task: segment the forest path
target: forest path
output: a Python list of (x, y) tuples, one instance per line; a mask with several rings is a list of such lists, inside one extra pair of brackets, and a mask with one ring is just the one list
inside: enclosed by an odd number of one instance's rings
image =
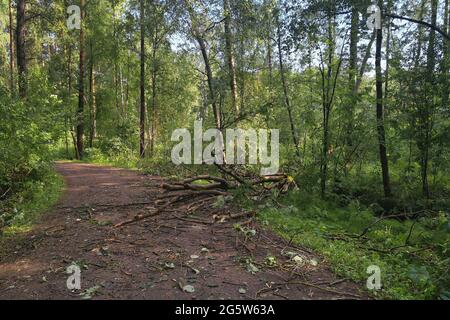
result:
[[(204, 223), (210, 217), (207, 212), (197, 212), (188, 219), (182, 219), (183, 212), (167, 211), (158, 216), (117, 229), (111, 225), (152, 209), (155, 199), (164, 192), (160, 187), (163, 178), (142, 175), (130, 170), (76, 163), (57, 163), (56, 168), (66, 181), (65, 193), (56, 206), (43, 216), (33, 230), (13, 240), (8, 240), (0, 258), (0, 299), (78, 299), (82, 298), (111, 299), (351, 299), (368, 297), (358, 284), (338, 279), (328, 268), (325, 262), (307, 250), (289, 245), (282, 239), (252, 223), (251, 228), (257, 231), (256, 236), (246, 240), (233, 226), (234, 222), (216, 223)], [(68, 291), (66, 269), (73, 261), (81, 266), (81, 291)], [(298, 264), (281, 252), (289, 252), (299, 256), (306, 263)], [(277, 259), (277, 267), (270, 267), (264, 262), (269, 254)]]

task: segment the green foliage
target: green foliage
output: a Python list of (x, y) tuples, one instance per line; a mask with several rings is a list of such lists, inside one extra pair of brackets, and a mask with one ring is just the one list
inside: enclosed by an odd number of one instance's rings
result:
[(59, 198), (64, 185), (62, 178), (54, 172), (52, 168), (47, 166), (40, 168), (39, 175), (22, 183), (21, 188), (17, 191), (5, 201), (0, 202), (0, 235), (11, 236), (21, 232), (27, 231), (31, 228), (32, 224), (36, 222), (42, 212), (52, 206)]
[(7, 201), (24, 190), (32, 189), (42, 181), (48, 172), (48, 164), (50, 157), (50, 146), (58, 140), (60, 130), (58, 118), (61, 114), (61, 100), (53, 93), (53, 89), (47, 81), (46, 77), (38, 71), (34, 71), (33, 78), (29, 85), (30, 94), (27, 101), (21, 101), (11, 97), (9, 93), (0, 86), (0, 143), (0, 201)]
[(322, 254), (336, 272), (342, 276), (350, 278), (364, 284), (367, 277), (366, 270), (371, 264), (381, 267), (383, 288), (378, 292), (373, 292), (375, 297), (401, 299), (428, 299), (443, 298), (450, 283), (449, 271), (450, 251), (448, 244), (450, 243), (450, 233), (448, 227), (449, 215), (443, 212), (437, 215), (425, 216), (416, 221), (412, 220), (401, 221), (393, 219), (384, 220), (374, 225), (362, 236), (363, 230), (372, 225), (377, 219), (369, 209), (356, 202), (352, 202), (345, 208), (304, 193), (293, 193), (283, 200), (283, 208), (277, 208), (268, 203), (263, 209), (259, 206), (261, 220), (263, 224), (269, 226), (284, 237), (299, 244), (313, 249)]

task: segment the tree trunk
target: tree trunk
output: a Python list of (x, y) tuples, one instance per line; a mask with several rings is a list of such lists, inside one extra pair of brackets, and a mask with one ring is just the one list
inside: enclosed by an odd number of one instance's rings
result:
[(146, 111), (145, 88), (145, 43), (144, 16), (145, 12), (144, 7), (144, 0), (140, 0), (140, 157), (143, 158), (145, 157), (145, 127)]
[(287, 109), (289, 118), (291, 133), (296, 152), (297, 157), (300, 158), (300, 154), (299, 143), (293, 117), (288, 90), (287, 83), (284, 66), (283, 52), (281, 34), (281, 30), (279, 18), (278, 14), (276, 18), (277, 28), (277, 36), (278, 50), (279, 64), (281, 80), (283, 89), (285, 105)]
[(18, 73), (19, 85), (19, 93), (22, 98), (25, 98), (27, 94), (27, 69), (26, 46), (26, 0), (17, 0), (17, 17), (16, 38), (17, 60)]
[(240, 107), (238, 103), (237, 83), (236, 72), (236, 65), (233, 46), (233, 40), (231, 26), (231, 9), (229, 0), (223, 0), (224, 11), (225, 21), (224, 19), (225, 33), (225, 39), (226, 55), (228, 66), (229, 77), (231, 92), (232, 108), (236, 113), (237, 117), (240, 112)]
[[(442, 86), (443, 90), (442, 95), (442, 109), (444, 110), (448, 108), (449, 100), (449, 87), (450, 85), (448, 81), (448, 76), (450, 63), (449, 50), (449, 40), (444, 39), (443, 46), (443, 52), (444, 52), (442, 64)], [(449, 0), (445, 0), (444, 17), (444, 32), (449, 34)]]
[(379, 147), (379, 153), (380, 161), (382, 172), (382, 177), (385, 197), (391, 197), (391, 192), (389, 170), (385, 134), (384, 120), (383, 99), (383, 84), (381, 63), (382, 55), (382, 45), (383, 33), (381, 28), (377, 30), (376, 47), (376, 57), (375, 61), (376, 67), (376, 99), (377, 97), (376, 108), (377, 128)]
[(356, 7), (354, 5), (352, 9), (351, 20), (351, 32), (350, 43), (349, 66), (349, 81), (348, 85), (349, 89), (349, 97), (350, 95), (348, 110), (347, 142), (348, 146), (351, 147), (352, 145), (351, 136), (353, 129), (353, 123), (354, 111), (356, 100), (354, 89), (356, 84), (357, 71), (358, 53), (358, 44), (359, 32), (358, 28), (359, 24), (359, 13)]
[(79, 93), (78, 101), (77, 120), (76, 136), (77, 142), (77, 159), (82, 159), (84, 150), (84, 103), (85, 99), (84, 84), (85, 59), (84, 42), (84, 27), (83, 25), (85, 0), (80, 0), (81, 14), (81, 24), (79, 42), (79, 89), (78, 87)]
[[(71, 69), (72, 63), (72, 46), (71, 42), (68, 46), (67, 76), (67, 80), (68, 100), (67, 105), (71, 113), (71, 104), (70, 106), (72, 91), (72, 67)], [(66, 111), (65, 115), (66, 145), (66, 154), (68, 159), (69, 157), (68, 136), (68, 134), (67, 136), (68, 131), (72, 131), (72, 126), (69, 121), (69, 115), (67, 111)], [(75, 142), (74, 146), (75, 152), (77, 149), (77, 147)], [(78, 153), (76, 151), (75, 153), (75, 157), (76, 157)]]
[(362, 81), (368, 62), (369, 59), (371, 55), (371, 51), (374, 41), (375, 43), (376, 37), (376, 30), (372, 35), (368, 45), (367, 46), (363, 60), (361, 64), (360, 70), (358, 75), (357, 78), (354, 90), (354, 94), (358, 96), (359, 91)]
[[(423, 25), (419, 25), (418, 27), (417, 46), (414, 55), (414, 67), (416, 72), (419, 72), (418, 67), (419, 69), (420, 63), (420, 59), (422, 52), (423, 32)], [(424, 15), (425, 7), (427, 0), (422, 0), (420, 7), (419, 14), (419, 19), (422, 20)]]
[(214, 82), (211, 66), (209, 60), (205, 41), (200, 34), (196, 30), (195, 35), (196, 39), (200, 47), (205, 66), (205, 68), (209, 90), (209, 94), (211, 102), (210, 102), (212, 106), (215, 119), (216, 127), (217, 129), (222, 130), (221, 117), (220, 110), (217, 105), (216, 97), (215, 93)]
[(155, 25), (155, 33), (153, 37), (152, 54), (152, 76), (151, 74), (152, 82), (152, 113), (151, 136), (151, 152), (153, 156), (155, 141), (156, 143), (157, 121), (158, 123), (157, 114), (157, 71), (158, 73), (157, 66), (157, 55), (158, 45), (157, 40), (158, 42), (157, 35), (158, 37), (157, 28)]
[[(329, 137), (329, 123), (333, 97), (334, 93), (331, 89), (332, 85), (333, 67), (333, 59), (335, 52), (335, 22), (331, 12), (329, 12), (328, 29), (328, 47), (327, 76), (325, 80), (325, 70), (322, 71), (322, 95), (323, 127), (323, 133), (322, 150), (320, 172), (321, 193), (321, 197), (325, 199), (328, 167)], [(333, 86), (335, 89), (338, 72), (337, 70), (335, 80)]]
[(90, 128), (89, 143), (89, 147), (92, 148), (93, 146), (93, 142), (96, 137), (96, 126), (97, 128), (96, 119), (97, 115), (96, 114), (96, 93), (95, 80), (94, 59), (92, 40), (90, 43), (90, 51), (91, 55), (90, 59), (89, 82), (90, 91), (90, 96), (89, 100), (90, 104)]
[(269, 25), (266, 38), (267, 46), (267, 59), (269, 75), (269, 86), (270, 102), (273, 103), (273, 55), (272, 50), (273, 52), (272, 45), (272, 41), (270, 29), (270, 25)]
[(127, 117), (128, 113), (130, 97), (130, 77), (131, 79), (130, 72), (130, 58), (131, 60), (130, 54), (130, 50), (128, 50), (127, 55), (127, 75), (126, 79), (125, 98), (125, 106), (126, 110), (125, 114)]
[[(345, 159), (349, 159), (352, 152), (353, 140), (352, 138), (354, 126), (354, 115), (357, 98), (356, 100), (356, 94), (355, 90), (357, 75), (358, 54), (359, 22), (359, 13), (356, 7), (353, 5), (351, 16), (350, 48), (349, 57), (349, 78), (348, 85), (349, 103), (346, 112), (343, 113), (347, 116), (347, 121), (345, 135)], [(347, 175), (347, 167), (345, 167), (345, 172)]]
[[(431, 143), (432, 125), (433, 127), (432, 119), (433, 113), (431, 109), (435, 106), (429, 104), (433, 103), (433, 97), (430, 97), (425, 104), (422, 122), (423, 120), (424, 140), (421, 144), (421, 165), (422, 187), (423, 195), (429, 199), (428, 169), (429, 163), (429, 152)], [(435, 48), (436, 38), (436, 33), (434, 29), (430, 30), (427, 58), (427, 72), (429, 87), (427, 91), (427, 95), (429, 94), (434, 95), (432, 88), (434, 88), (436, 84), (434, 73), (434, 71), (436, 60)], [(436, 25), (437, 20), (438, 0), (431, 0), (431, 24)]]
[[(391, 33), (392, 28), (391, 25), (391, 21), (388, 17), (387, 22), (387, 29), (386, 50), (386, 65), (385, 76), (384, 101), (384, 105), (385, 113), (387, 109), (388, 111), (388, 107), (389, 87), (389, 73), (390, 63)], [(387, 10), (388, 14), (390, 14), (392, 10), (392, 4), (393, 6), (392, 0), (388, 0)]]
[(112, 5), (112, 13), (113, 35), (113, 52), (114, 68), (113, 73), (114, 91), (114, 95), (115, 107), (117, 111), (118, 119), (123, 118), (123, 110), (119, 106), (119, 78), (118, 55), (117, 34), (116, 11), (116, 1), (112, 0), (111, 7)]
[(13, 17), (12, 2), (13, 1), (9, 0), (9, 48), (9, 52), (10, 58), (9, 56), (10, 77), (10, 87), (11, 93), (14, 93), (15, 89), (14, 74), (14, 54), (15, 56), (14, 49), (14, 45), (13, 28), (14, 30), (13, 23)]

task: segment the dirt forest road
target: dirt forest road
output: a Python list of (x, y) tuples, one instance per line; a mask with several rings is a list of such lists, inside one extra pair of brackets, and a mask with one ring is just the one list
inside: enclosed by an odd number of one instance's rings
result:
[[(270, 232), (263, 230), (253, 221), (249, 227), (257, 232), (255, 236), (245, 238), (233, 226), (236, 221), (213, 223), (209, 212), (200, 210), (187, 218), (183, 212), (171, 211), (163, 212), (157, 216), (119, 228), (113, 228), (114, 224), (154, 209), (156, 199), (164, 192), (160, 187), (162, 181), (160, 177), (145, 176), (133, 171), (78, 163), (56, 163), (57, 170), (66, 180), (66, 189), (63, 196), (55, 207), (44, 214), (33, 230), (7, 243), (0, 258), (0, 299), (197, 299), (358, 299), (367, 297), (360, 285), (337, 278), (327, 267), (325, 261), (307, 250), (290, 245)], [(66, 283), (69, 276), (65, 270), (74, 262), (81, 267), (81, 290), (69, 290)]]

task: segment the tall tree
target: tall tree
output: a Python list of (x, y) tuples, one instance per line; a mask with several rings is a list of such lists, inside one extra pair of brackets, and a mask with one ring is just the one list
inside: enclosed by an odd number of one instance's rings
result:
[[(428, 171), (429, 163), (431, 139), (433, 123), (433, 113), (434, 93), (432, 89), (436, 84), (436, 78), (434, 74), (436, 59), (435, 47), (436, 39), (436, 29), (430, 28), (427, 56), (427, 81), (428, 83), (427, 94), (432, 96), (425, 102), (420, 113), (421, 117), (420, 126), (422, 132), (419, 147), (421, 154), (421, 163), (422, 189), (424, 196), (429, 197)], [(438, 0), (431, 0), (431, 24), (435, 26), (437, 21)]]
[(205, 68), (205, 73), (209, 91), (209, 103), (211, 104), (214, 117), (215, 124), (217, 129), (222, 130), (222, 114), (220, 106), (218, 103), (216, 95), (215, 81), (209, 57), (206, 39), (205, 39), (207, 32), (211, 31), (216, 25), (214, 22), (211, 26), (207, 28), (203, 26), (198, 17), (190, 1), (189, 0), (185, 0), (186, 8), (188, 12), (191, 22), (190, 29), (193, 36), (197, 43), (198, 43), (203, 60)]
[[(391, 197), (391, 191), (389, 171), (389, 166), (388, 162), (386, 141), (385, 134), (384, 118), (383, 97), (383, 84), (381, 60), (382, 60), (382, 51), (383, 31), (381, 26), (377, 27), (376, 46), (376, 55), (375, 59), (376, 73), (376, 111), (377, 127), (379, 150), (379, 157), (381, 166), (382, 174), (383, 185), (385, 197)], [(379, 1), (379, 7), (382, 8), (382, 1)]]
[(232, 108), (236, 112), (236, 116), (239, 116), (240, 111), (240, 107), (238, 101), (237, 83), (236, 72), (236, 65), (233, 44), (233, 38), (231, 25), (232, 23), (230, 0), (223, 0), (224, 14), (225, 43), (226, 50), (226, 54), (228, 66), (229, 79), (231, 91)]
[(300, 158), (300, 152), (299, 141), (294, 121), (292, 108), (288, 90), (288, 86), (286, 76), (286, 70), (285, 70), (283, 53), (282, 38), (280, 15), (279, 9), (277, 9), (275, 16), (277, 27), (277, 37), (278, 53), (280, 74), (284, 97), (284, 103), (288, 113), (291, 134), (297, 157)]
[(205, 69), (207, 80), (209, 91), (210, 103), (211, 103), (214, 115), (216, 127), (221, 130), (222, 128), (221, 113), (217, 103), (216, 95), (215, 90), (213, 73), (209, 59), (208, 52), (205, 41), (203, 37), (198, 30), (194, 30), (195, 37), (199, 45), (205, 66)]
[(354, 111), (356, 103), (356, 94), (355, 89), (357, 73), (358, 56), (359, 26), (359, 12), (355, 4), (354, 6), (353, 4), (351, 12), (351, 28), (350, 35), (349, 58), (349, 70), (348, 68), (349, 82), (348, 84), (349, 88), (349, 104), (350, 105), (346, 106), (347, 110), (346, 114), (348, 123), (347, 122), (346, 143), (348, 148), (347, 152), (351, 152), (350, 150), (352, 146), (352, 140), (351, 136), (353, 131), (354, 121)]
[(157, 96), (158, 66), (157, 55), (159, 46), (158, 31), (158, 26), (159, 25), (155, 24), (153, 29), (152, 42), (152, 58), (151, 79), (152, 83), (151, 87), (152, 93), (151, 102), (152, 120), (151, 124), (150, 145), (150, 149), (153, 156), (155, 141), (156, 143), (156, 136), (158, 120), (158, 108), (157, 103), (158, 101)]
[(17, 60), (18, 75), (19, 89), (19, 93), (21, 97), (26, 97), (27, 93), (27, 70), (26, 41), (26, 0), (17, 0), (16, 38)]
[[(386, 59), (385, 77), (384, 100), (384, 109), (387, 109), (387, 105), (389, 96), (389, 74), (390, 66), (391, 44), (391, 35), (392, 31), (391, 20), (388, 16), (387, 21), (387, 28), (386, 49), (386, 55), (385, 53)], [(392, 10), (393, 3), (392, 0), (388, 0), (387, 9), (387, 13), (390, 14)]]
[(89, 95), (90, 117), (90, 124), (89, 143), (89, 147), (92, 148), (93, 146), (93, 142), (96, 137), (97, 131), (97, 119), (96, 96), (96, 85), (95, 81), (94, 52), (92, 38), (90, 41), (90, 49), (89, 72)]
[(145, 13), (144, 0), (140, 0), (140, 157), (143, 158), (145, 157), (145, 129), (146, 109), (145, 86), (145, 21)]
[(81, 11), (80, 14), (81, 21), (79, 37), (79, 67), (78, 100), (78, 105), (76, 121), (77, 124), (76, 129), (76, 136), (77, 144), (76, 149), (77, 159), (82, 159), (84, 151), (84, 114), (85, 92), (84, 88), (85, 68), (85, 58), (84, 41), (85, 43), (84, 34), (84, 28), (85, 6), (85, 0), (80, 0), (80, 7)]
[[(443, 90), (442, 95), (442, 107), (444, 111), (448, 107), (449, 99), (449, 87), (450, 85), (448, 81), (449, 76), (448, 76), (450, 64), (449, 41), (448, 39), (444, 38), (443, 47), (443, 52), (444, 52), (442, 64), (442, 86)], [(445, 0), (444, 6), (444, 32), (450, 36), (449, 31), (449, 0)]]
[(14, 45), (13, 28), (14, 30), (13, 23), (13, 17), (12, 0), (9, 0), (8, 4), (9, 16), (9, 57), (10, 79), (10, 89), (12, 93), (15, 91), (14, 72)]
[(330, 128), (331, 112), (333, 108), (338, 80), (342, 63), (344, 46), (343, 45), (336, 66), (335, 60), (336, 50), (336, 15), (330, 3), (327, 10), (327, 16), (326, 29), (327, 34), (325, 43), (326, 47), (326, 58), (323, 57), (322, 51), (320, 51), (320, 65), (322, 100), (322, 129), (323, 133), (322, 138), (322, 148), (320, 164), (320, 181), (321, 197), (324, 198), (326, 194), (326, 188), (328, 176), (329, 155), (330, 143)]

